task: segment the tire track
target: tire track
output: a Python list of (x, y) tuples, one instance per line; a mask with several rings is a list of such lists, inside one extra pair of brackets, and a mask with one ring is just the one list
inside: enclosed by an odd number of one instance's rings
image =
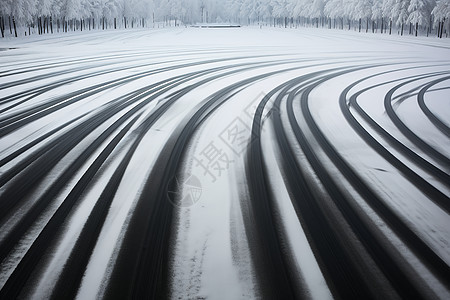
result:
[[(169, 181), (176, 176), (184, 150), (190, 138), (199, 125), (216, 109), (227, 100), (229, 95), (241, 88), (258, 80), (277, 74), (282, 71), (276, 71), (250, 78), (231, 85), (215, 93), (210, 99), (206, 99), (202, 105), (188, 118), (178, 126), (158, 158), (154, 168), (148, 179), (131, 220), (123, 243), (127, 247), (122, 247), (106, 292), (106, 297), (112, 297), (142, 299), (166, 298), (169, 293), (166, 280), (167, 274), (166, 267), (169, 263), (168, 250), (173, 207), (167, 199), (170, 188)], [(290, 289), (280, 289), (289, 286), (283, 278), (279, 278), (277, 273), (272, 273), (273, 285), (277, 292), (290, 298)], [(207, 79), (196, 84), (193, 88), (206, 83), (211, 79)], [(130, 256), (138, 256), (131, 264)], [(126, 282), (122, 278), (134, 278)], [(163, 175), (159, 170), (164, 170)]]
[[(416, 135), (413, 131), (408, 128), (398, 116), (392, 106), (392, 97), (395, 92), (403, 86), (412, 83), (417, 79), (413, 79), (402, 83), (389, 90), (385, 97), (384, 101), (384, 105), (387, 113), (389, 117), (395, 125), (403, 134), (407, 138), (418, 147), (441, 163), (442, 165), (446, 166), (450, 166), (450, 159), (444, 155), (428, 144)], [(447, 76), (442, 79), (438, 80), (446, 80), (450, 79), (450, 76)], [(432, 81), (435, 82), (436, 80)]]
[[(351, 95), (348, 101), (350, 107), (355, 109), (358, 114), (367, 122), (372, 129), (373, 129), (395, 148), (399, 150), (402, 154), (411, 159), (411, 161), (415, 163), (428, 172), (445, 185), (450, 186), (450, 176), (439, 168), (432, 164), (410, 149), (391, 135), (366, 113), (362, 107), (358, 103), (357, 98), (366, 92), (370, 90), (384, 85), (388, 83), (392, 83), (396, 81), (383, 82), (379, 84), (367, 87)], [(377, 76), (387, 74), (385, 73), (380, 73), (364, 78), (364, 81)], [(434, 75), (428, 75), (424, 77), (427, 78)]]
[[(169, 185), (194, 158), (188, 155), (190, 147), (199, 142), (193, 138), (211, 117), (237, 101), (251, 102), (246, 97), (258, 86), (264, 85), (269, 92), (258, 97), (256, 111), (251, 120), (251, 132), (241, 171), (246, 179), (242, 202), (248, 210), (242, 215), (247, 237), (259, 296), (271, 299), (296, 299), (308, 296), (306, 282), (299, 282), (298, 271), (285, 242), (290, 239), (289, 232), (281, 230), (283, 216), (274, 209), (278, 200), (270, 192), (277, 188), (271, 186), (270, 162), (264, 160), (265, 143), (261, 143), (263, 122), (268, 121), (275, 131), (274, 147), (280, 149), (279, 166), (299, 222), (304, 231), (327, 285), (335, 298), (398, 298), (415, 299), (441, 297), (433, 288), (436, 281), (448, 291), (450, 271), (444, 251), (437, 251), (438, 245), (423, 237), (427, 232), (396, 209), (354, 165), (352, 158), (343, 155), (341, 149), (328, 138), (311, 106), (312, 93), (327, 88), (329, 81), (344, 82), (338, 94), (330, 94), (329, 102), (335, 100), (336, 112), (377, 156), (393, 166), (443, 213), (450, 214), (450, 202), (445, 193), (450, 186), (449, 159), (423, 140), (404, 123), (394, 110), (393, 101), (417, 97), (418, 106), (435, 127), (449, 137), (449, 127), (425, 105), (425, 94), (439, 89), (432, 89), (450, 78), (440, 63), (429, 59), (403, 58), (378, 51), (326, 52), (314, 53), (307, 49), (273, 47), (212, 47), (187, 46), (182, 49), (159, 47), (107, 52), (101, 55), (91, 51), (86, 56), (48, 58), (11, 55), (0, 72), (0, 212), (0, 299), (11, 299), (36, 296), (63, 299), (77, 298), (86, 288), (83, 276), (93, 271), (91, 263), (102, 244), (101, 236), (108, 232), (116, 201), (131, 201), (129, 214), (114, 231), (114, 250), (96, 276), (103, 276), (99, 294), (91, 296), (103, 298), (166, 299), (172, 296), (169, 284), (175, 270), (173, 261), (177, 215), (180, 211), (168, 200), (168, 192), (180, 187)], [(390, 120), (405, 137), (433, 159), (429, 161), (402, 142), (358, 103), (359, 98), (376, 89), (383, 90), (383, 107)], [(146, 159), (145, 147), (162, 147), (145, 173), (134, 179), (139, 185), (139, 194), (130, 196), (134, 201), (119, 198), (139, 160)], [(378, 217), (431, 273), (422, 277), (400, 249), (391, 249), (393, 243), (376, 221)], [(371, 217), (352, 196), (356, 192), (375, 214)], [(80, 220), (74, 220), (80, 209), (87, 202), (92, 206)], [(421, 174), (421, 170), (439, 182), (439, 189)], [(64, 241), (64, 233), (70, 230), (77, 240)], [(34, 281), (48, 290), (35, 292)], [(65, 40), (66, 46), (81, 40), (76, 37)], [(54, 249), (59, 265), (49, 261)], [(399, 71), (407, 71), (408, 75), (392, 79)], [(394, 97), (403, 87), (411, 87), (408, 91)], [(395, 150), (381, 145), (380, 138)], [(239, 117), (240, 112), (232, 111), (231, 117)], [(92, 194), (98, 195), (98, 199), (87, 199)], [(429, 67), (436, 67), (436, 71), (424, 71)], [(323, 162), (318, 151), (328, 158)], [(353, 74), (365, 74), (355, 80)], [(209, 251), (205, 242), (203, 255)], [(316, 186), (310, 176), (321, 183)], [(408, 160), (399, 160), (397, 153)], [(381, 66), (388, 71), (376, 71)], [(444, 233), (435, 237), (445, 239)]]
[(450, 213), (450, 199), (444, 194), (428, 182), (418, 175), (386, 149), (374, 138), (369, 134), (350, 112), (348, 105), (347, 95), (351, 88), (352, 88), (362, 81), (361, 79), (344, 89), (340, 96), (339, 104), (342, 112), (347, 121), (363, 140), (378, 153), (402, 173), (432, 201), (448, 213)]
[[(441, 78), (436, 80), (428, 84), (420, 90), (417, 97), (419, 106), (424, 113), (427, 117), (436, 127), (437, 128), (448, 137), (450, 137), (450, 127), (449, 127), (441, 120), (434, 114), (430, 111), (425, 102), (424, 97), (425, 93), (433, 86), (441, 82)], [(443, 82), (446, 79), (442, 79)]]

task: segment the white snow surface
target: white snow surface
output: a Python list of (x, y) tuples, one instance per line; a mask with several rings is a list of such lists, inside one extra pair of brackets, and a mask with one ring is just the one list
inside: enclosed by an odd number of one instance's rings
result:
[[(37, 298), (47, 298), (95, 202), (135, 136), (131, 132), (173, 92), (213, 75), (223, 74), (232, 70), (236, 72), (201, 85), (180, 98), (147, 133), (134, 154), (116, 194), (85, 273), (78, 295), (78, 299), (94, 299), (102, 296), (135, 203), (158, 154), (177, 125), (197, 107), (218, 90), (257, 75), (277, 71), (281, 72), (251, 83), (235, 93), (200, 125), (186, 147), (180, 172), (196, 176), (200, 182), (201, 194), (191, 206), (175, 207), (170, 292), (173, 299), (252, 299), (261, 297), (244, 222), (246, 216), (242, 207), (250, 197), (245, 191), (245, 145), (230, 142), (228, 131), (236, 125), (245, 132), (241, 138), (245, 142), (252, 142), (250, 128), (255, 108), (264, 95), (277, 86), (295, 77), (318, 71), (359, 67), (367, 68), (331, 78), (313, 90), (308, 103), (314, 119), (326, 137), (349, 164), (382, 198), (446, 263), (450, 266), (450, 216), (361, 139), (344, 119), (339, 106), (339, 97), (344, 88), (362, 78), (378, 74), (359, 83), (349, 91), (349, 96), (367, 87), (374, 87), (358, 96), (358, 103), (373, 120), (407, 147), (449, 175), (450, 166), (441, 164), (406, 138), (395, 126), (386, 114), (383, 103), (386, 92), (400, 83), (427, 73), (436, 73), (436, 79), (450, 74), (450, 39), (417, 38), (312, 29), (236, 28), (232, 29), (170, 28), (86, 32), (0, 39), (0, 48), (11, 49), (0, 52), (0, 76), (18, 71), (17, 75), (0, 77), (0, 99), (73, 77), (73, 82), (48, 90), (23, 104), (16, 102), (0, 103), (1, 110), (15, 103), (19, 105), (3, 113), (2, 117), (42, 105), (56, 97), (124, 77), (149, 72), (141, 77), (108, 88), (36, 120), (0, 138), (0, 160), (40, 136), (76, 117), (87, 114), (69, 128), (100, 109), (136, 90), (178, 75), (221, 67), (231, 67), (204, 75), (172, 88), (145, 106), (135, 124), (99, 171), (64, 224), (61, 236), (52, 248), (51, 258), (39, 265), (41, 275), (33, 277), (28, 295)], [(268, 129), (262, 136), (262, 147), (266, 164), (275, 169), (269, 176), (278, 209), (297, 269), (310, 299), (324, 299), (332, 296), (291, 203), (282, 174), (278, 169), (281, 154), (274, 147), (274, 133)], [(418, 107), (416, 91), (393, 107), (401, 119), (414, 133), (450, 159), (450, 138), (435, 127)], [(58, 206), (109, 140), (108, 138), (52, 202), (53, 208), (40, 217), (0, 266), (0, 289)], [(32, 201), (45, 190), (96, 136), (132, 108), (128, 106), (103, 124), (72, 151), (45, 178), (45, 184), (40, 185), (8, 220), (0, 225), (0, 242), (11, 228), (30, 208)], [(450, 123), (450, 79), (446, 78), (426, 93), (425, 101), (431, 111), (449, 127)], [(387, 149), (439, 191), (450, 198), (450, 189), (403, 155), (361, 121), (362, 126)], [(220, 151), (223, 169), (206, 172), (198, 161), (206, 158), (204, 150), (213, 145)], [(1, 175), (64, 131), (59, 131), (0, 168)], [(394, 92), (394, 97), (430, 80), (424, 78)], [(31, 78), (35, 79), (13, 87), (4, 87), (11, 82)], [(439, 297), (449, 296), (449, 290), (441, 287), (437, 293)], [(156, 73), (151, 71), (167, 67), (181, 67)], [(431, 276), (426, 278), (431, 287), (437, 280)], [(0, 195), (7, 188), (0, 186)], [(49, 64), (49, 68), (37, 67)]]

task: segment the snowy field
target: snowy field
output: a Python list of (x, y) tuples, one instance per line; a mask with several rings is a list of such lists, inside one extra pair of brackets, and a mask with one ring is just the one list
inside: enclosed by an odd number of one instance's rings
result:
[(450, 39), (404, 37), (319, 29), (201, 28), (161, 29), (73, 33), (0, 39), (0, 298), (66, 299), (133, 298), (213, 299), (296, 298), (329, 299), (407, 298), (450, 299)]

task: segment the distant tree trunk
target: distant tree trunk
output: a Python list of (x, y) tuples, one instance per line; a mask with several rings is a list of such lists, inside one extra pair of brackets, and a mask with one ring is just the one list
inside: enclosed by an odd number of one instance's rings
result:
[(445, 17), (442, 22), (440, 33), (440, 38), (444, 37), (443, 36), (444, 29), (445, 23)]
[(416, 21), (415, 30), (415, 36), (419, 35), (418, 34), (418, 24)]
[(80, 31), (83, 31), (83, 19), (80, 19)]
[(381, 35), (383, 32), (383, 18), (381, 18)]
[(57, 31), (59, 34), (60, 26), (60, 20), (58, 17), (57, 22)]
[(125, 29), (127, 28), (127, 21), (126, 17), (124, 17), (124, 21)]
[(0, 16), (0, 29), (2, 37), (3, 38), (5, 37), (3, 23), (3, 16)]
[(359, 18), (359, 32), (361, 32), (361, 18)]
[(391, 35), (392, 31), (392, 20), (391, 18), (390, 22), (389, 35)]
[(49, 19), (50, 21), (49, 17), (46, 17), (47, 31), (47, 35), (49, 32)]
[(12, 34), (12, 28), (11, 15), (9, 15), (9, 24), (10, 34)]
[(438, 22), (437, 31), (437, 36), (439, 39), (440, 35), (441, 23), (441, 21)]
[(105, 17), (103, 17), (102, 20), (102, 30), (105, 30)]
[(41, 35), (41, 17), (38, 17), (38, 34)]
[(443, 36), (444, 29), (445, 23), (445, 18), (443, 18), (442, 25), (441, 24), (440, 38), (444, 37)]
[(2, 28), (4, 33), (5, 31), (5, 21), (4, 17), (2, 17), (2, 21), (0, 25)]
[(18, 37), (16, 25), (15, 18), (13, 15), (12, 20), (14, 28), (15, 37)]
[(427, 35), (427, 37), (429, 33), (430, 35), (432, 31), (433, 18), (434, 17), (430, 16), (429, 29)]
[(116, 22), (116, 16), (114, 19), (114, 29), (117, 29)]
[(368, 16), (366, 19), (366, 34), (368, 32), (369, 20)]
[(401, 36), (403, 36), (404, 27), (404, 23), (402, 21), (401, 28)]
[(373, 19), (372, 22), (372, 33), (376, 32), (375, 31), (375, 27), (374, 24), (375, 26), (375, 22)]
[(410, 21), (409, 26), (409, 35), (413, 34), (412, 33), (412, 24)]
[[(450, 32), (450, 21), (448, 24), (448, 29)], [(448, 32), (445, 32), (445, 37), (448, 37)]]
[(53, 34), (53, 20), (51, 15), (50, 17), (50, 24), (51, 34)]

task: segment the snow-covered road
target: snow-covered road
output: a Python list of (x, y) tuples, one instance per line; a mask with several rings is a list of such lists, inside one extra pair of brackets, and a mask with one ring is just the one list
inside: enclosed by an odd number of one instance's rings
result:
[(303, 298), (450, 298), (450, 39), (400, 37), (318, 29), (294, 29), (244, 28), (222, 29), (178, 28), (172, 29), (89, 32), (0, 40), (0, 69), (0, 299), (25, 298), (85, 299), (108, 298), (196, 299)]

